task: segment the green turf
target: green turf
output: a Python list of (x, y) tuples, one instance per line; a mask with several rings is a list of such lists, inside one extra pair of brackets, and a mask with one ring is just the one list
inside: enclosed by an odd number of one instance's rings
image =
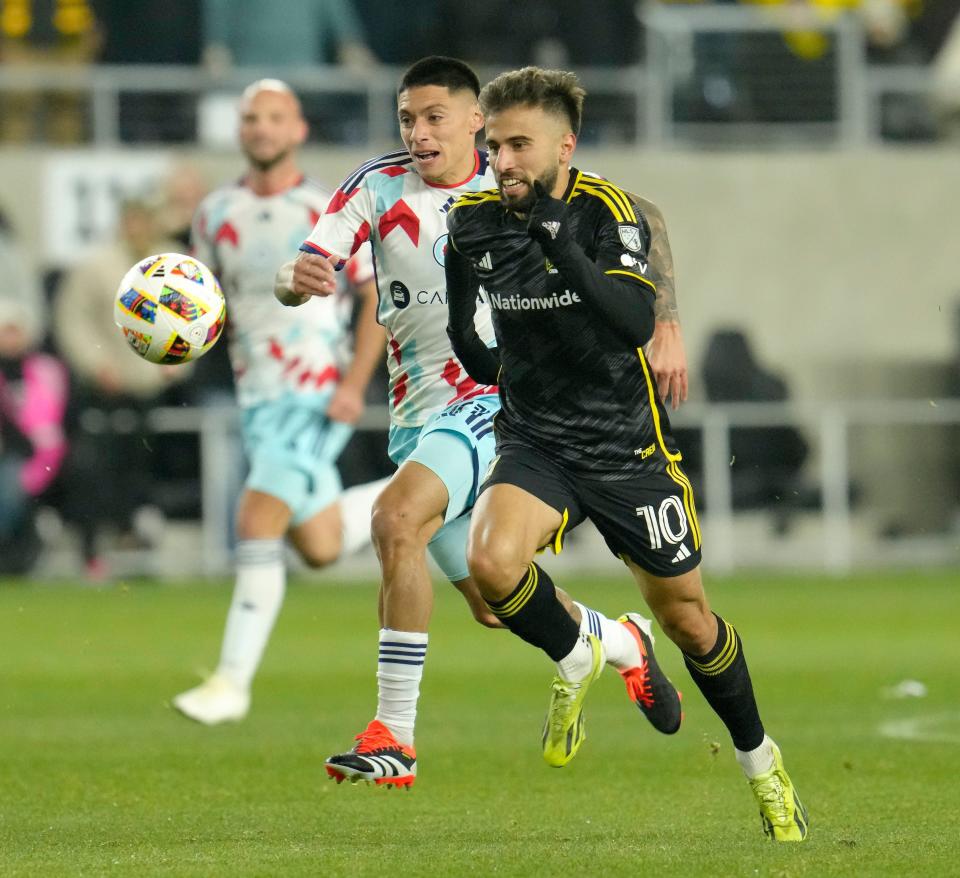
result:
[[(369, 585), (344, 588), (301, 584), (292, 587), (256, 687), (253, 714), (241, 725), (207, 730), (174, 715), (167, 701), (214, 661), (229, 594), (227, 586), (131, 584), (100, 588), (0, 583), (0, 876), (94, 875), (232, 875), (803, 876), (960, 875), (960, 683), (960, 594), (956, 576), (917, 574), (840, 580), (793, 577), (735, 579), (711, 584), (712, 603), (740, 628), (765, 719), (808, 806), (813, 827), (807, 844), (775, 846), (764, 840), (749, 791), (733, 759), (729, 739), (683, 671), (677, 651), (661, 638), (660, 660), (685, 692), (686, 723), (675, 738), (658, 737), (626, 700), (618, 676), (607, 672), (587, 701), (589, 741), (565, 770), (548, 769), (539, 755), (539, 734), (551, 670), (546, 659), (507, 634), (476, 627), (451, 589), (439, 587), (418, 728), (419, 778), (411, 793), (331, 783), (321, 769), (323, 757), (346, 746), (372, 715), (375, 695), (375, 590)], [(612, 615), (637, 606), (636, 595), (624, 581), (566, 582), (568, 590)], [(911, 721), (938, 740), (892, 740), (877, 733), (881, 722)], [(882, 690), (908, 677), (926, 683), (930, 693), (923, 699), (890, 700)]]

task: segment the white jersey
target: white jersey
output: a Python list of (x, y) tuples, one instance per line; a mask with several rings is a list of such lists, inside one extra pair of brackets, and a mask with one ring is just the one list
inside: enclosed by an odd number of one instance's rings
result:
[[(195, 255), (216, 273), (227, 299), (227, 325), (230, 354), (240, 405), (246, 408), (292, 394), (309, 395), (325, 394), (338, 381), (349, 358), (348, 323), (352, 304), (344, 284), (335, 296), (313, 299), (298, 309), (284, 307), (273, 294), (275, 272), (290, 259), (329, 201), (330, 192), (305, 177), (292, 187), (273, 196), (259, 196), (242, 182), (216, 190), (202, 202), (193, 221), (192, 244)], [(367, 247), (346, 273), (354, 286), (373, 278)]]
[[(452, 402), (495, 391), (494, 387), (476, 385), (454, 355), (446, 333), (447, 317), (444, 254), (447, 240), (446, 213), (462, 193), (496, 186), (485, 152), (477, 152), (473, 173), (461, 183), (449, 186), (428, 184), (413, 170), (411, 156), (404, 150), (371, 160), (355, 171), (339, 188), (300, 249), (338, 258), (341, 265), (369, 240), (372, 247), (379, 295), (378, 320), (387, 330), (392, 424), (402, 427), (420, 427), (433, 414)], [(477, 333), (489, 345), (494, 339), (488, 306), (481, 295), (476, 314)]]

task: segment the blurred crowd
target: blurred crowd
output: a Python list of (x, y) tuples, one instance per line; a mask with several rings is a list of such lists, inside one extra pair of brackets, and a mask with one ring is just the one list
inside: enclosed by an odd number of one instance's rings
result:
[[(960, 104), (960, 31), (955, 23), (959, 0), (647, 0), (646, 4), (630, 0), (527, 0), (521, 8), (505, 0), (469, 5), (453, 0), (423, 0), (414, 7), (371, 0), (175, 0), (160, 4), (131, 3), (126, 0), (0, 0), (0, 60), (4, 66), (65, 71), (84, 65), (196, 65), (216, 81), (234, 68), (279, 72), (329, 65), (364, 72), (379, 64), (400, 66), (439, 50), (483, 67), (540, 65), (611, 68), (642, 62), (644, 7), (784, 6), (796, 20), (796, 28), (777, 32), (711, 32), (694, 37), (692, 68), (675, 95), (681, 121), (781, 121), (819, 121), (835, 112), (836, 40), (815, 26), (848, 14), (862, 19), (872, 64), (932, 64), (935, 71), (937, 111), (945, 122), (952, 121)], [(89, 135), (89, 99), (86, 93), (58, 88), (23, 90), (9, 87), (0, 91), (0, 138), (6, 141), (79, 142)], [(129, 89), (120, 94), (120, 138), (124, 141), (190, 141), (197, 137), (197, 102), (186, 94)], [(349, 124), (358, 102), (325, 96), (306, 109), (317, 139), (362, 139), (361, 124)], [(908, 137), (928, 123), (910, 117), (901, 105), (885, 109), (904, 130), (891, 135)], [(789, 93), (815, 92), (822, 99), (792, 106)]]
[[(35, 566), (46, 543), (58, 543), (65, 528), (72, 537), (89, 579), (98, 581), (112, 574), (106, 559), (118, 551), (150, 549), (161, 539), (166, 519), (200, 519), (200, 438), (195, 431), (156, 433), (154, 416), (159, 407), (233, 406), (233, 379), (225, 339), (196, 363), (160, 367), (134, 356), (113, 320), (116, 285), (130, 267), (152, 253), (189, 250), (190, 219), (208, 190), (196, 167), (179, 165), (150, 192), (120, 202), (115, 231), (74, 266), (41, 274), (31, 265), (16, 233), (0, 209), (0, 566), (0, 575), (26, 573)], [(347, 487), (390, 473), (384, 430), (357, 432), (338, 462)], [(368, 387), (368, 402), (382, 405), (386, 397), (386, 365)]]
[[(188, 370), (154, 366), (130, 354), (113, 321), (114, 294), (119, 279), (134, 262), (154, 252), (184, 249), (174, 195), (182, 196), (183, 180), (166, 185), (156, 201), (133, 199), (123, 202), (115, 235), (62, 275), (52, 273), (42, 282), (23, 255), (15, 232), (5, 220), (0, 221), (0, 466), (0, 574), (29, 571), (42, 548), (44, 526), (68, 524), (76, 531), (88, 575), (96, 579), (106, 574), (103, 553), (106, 533), (131, 546), (146, 545), (158, 531), (164, 511), (158, 507), (158, 485), (176, 484), (177, 441), (152, 447), (148, 411), (157, 405), (201, 402), (201, 396), (218, 385), (229, 393), (229, 372), (213, 370), (211, 381), (194, 381)], [(186, 448), (187, 470), (196, 469)], [(210, 364), (226, 355), (221, 350)]]

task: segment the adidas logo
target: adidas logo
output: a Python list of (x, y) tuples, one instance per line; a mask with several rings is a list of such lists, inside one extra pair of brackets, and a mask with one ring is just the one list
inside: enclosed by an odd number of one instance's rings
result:
[(560, 228), (560, 222), (556, 221), (550, 221), (548, 222), (542, 222), (541, 227), (551, 236), (551, 240), (555, 240)]
[(685, 545), (681, 544), (678, 551), (672, 560), (672, 563), (676, 564), (690, 557), (691, 553), (686, 547)]
[(477, 269), (488, 271), (492, 271), (493, 269), (491, 253), (487, 251), (477, 264)]

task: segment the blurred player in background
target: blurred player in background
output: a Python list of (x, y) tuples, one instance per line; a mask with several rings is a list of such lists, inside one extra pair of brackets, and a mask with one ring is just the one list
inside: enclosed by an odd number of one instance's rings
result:
[[(473, 517), (468, 556), (470, 570), (491, 611), (519, 637), (540, 648), (558, 664), (543, 742), (544, 757), (551, 765), (564, 765), (577, 753), (568, 740), (580, 734), (584, 697), (603, 667), (603, 643), (579, 630), (558, 600), (550, 576), (533, 561), (536, 550), (560, 540), (563, 533), (589, 517), (629, 569), (664, 631), (681, 649), (690, 674), (731, 735), (738, 759), (758, 802), (765, 832), (777, 841), (803, 841), (808, 817), (784, 768), (779, 749), (764, 732), (739, 635), (731, 624), (710, 610), (700, 577), (701, 541), (691, 485), (679, 465), (681, 459), (641, 347), (654, 333), (655, 287), (649, 272), (650, 228), (619, 187), (571, 167), (585, 94), (573, 74), (530, 67), (498, 76), (481, 94), (490, 159), (498, 181), (496, 189), (461, 197), (448, 213), (449, 243), (446, 262), (451, 341), (462, 362), (478, 381), (500, 380), (504, 405), (497, 422), (497, 457), (486, 478)], [(480, 283), (489, 299), (498, 346), (492, 351), (487, 339), (487, 314), (475, 317)]]
[[(494, 450), (493, 419), (500, 407), (494, 377), (479, 385), (468, 376), (453, 353), (446, 332), (446, 287), (443, 265), (446, 246), (446, 212), (459, 195), (493, 186), (485, 153), (477, 151), (474, 138), (484, 125), (477, 102), (479, 83), (471, 68), (454, 58), (430, 57), (417, 62), (403, 75), (398, 94), (399, 126), (405, 149), (368, 161), (343, 183), (301, 249), (305, 252), (278, 277), (277, 296), (293, 306), (334, 290), (334, 267), (340, 267), (368, 238), (372, 244), (380, 290), (379, 319), (387, 328), (390, 372), (391, 420), (389, 455), (400, 467), (374, 506), (373, 534), (383, 573), (379, 612), (378, 710), (352, 750), (326, 760), (331, 777), (407, 786), (416, 778), (414, 727), (434, 596), (424, 556), (427, 548), (447, 578), (463, 593), (479, 622), (500, 628), (481, 600), (465, 563), (470, 510)], [(680, 722), (679, 696), (653, 660), (648, 621), (633, 613), (615, 622), (562, 596), (576, 623), (603, 639), (608, 660), (623, 674), (631, 699), (659, 731), (675, 732)], [(479, 305), (479, 325), (484, 341), (494, 341), (486, 304)]]
[(322, 567), (369, 542), (371, 505), (383, 481), (343, 490), (335, 463), (363, 409), (365, 388), (383, 354), (384, 334), (376, 319), (376, 290), (368, 253), (362, 252), (348, 265), (347, 278), (361, 299), (352, 359), (348, 356), (351, 298), (342, 285), (325, 301), (313, 301), (299, 314), (283, 308), (271, 294), (276, 268), (311, 229), (331, 196), (299, 170), (297, 152), (308, 134), (296, 94), (282, 81), (265, 79), (248, 86), (241, 99), (240, 142), (249, 164), (243, 180), (212, 193), (199, 208), (193, 226), (194, 253), (218, 275), (227, 298), (230, 348), (250, 469), (237, 513), (237, 577), (218, 668), (202, 685), (174, 697), (173, 705), (187, 717), (209, 725), (243, 718), (249, 709), (251, 684), (285, 594), (284, 536), (309, 566)]

